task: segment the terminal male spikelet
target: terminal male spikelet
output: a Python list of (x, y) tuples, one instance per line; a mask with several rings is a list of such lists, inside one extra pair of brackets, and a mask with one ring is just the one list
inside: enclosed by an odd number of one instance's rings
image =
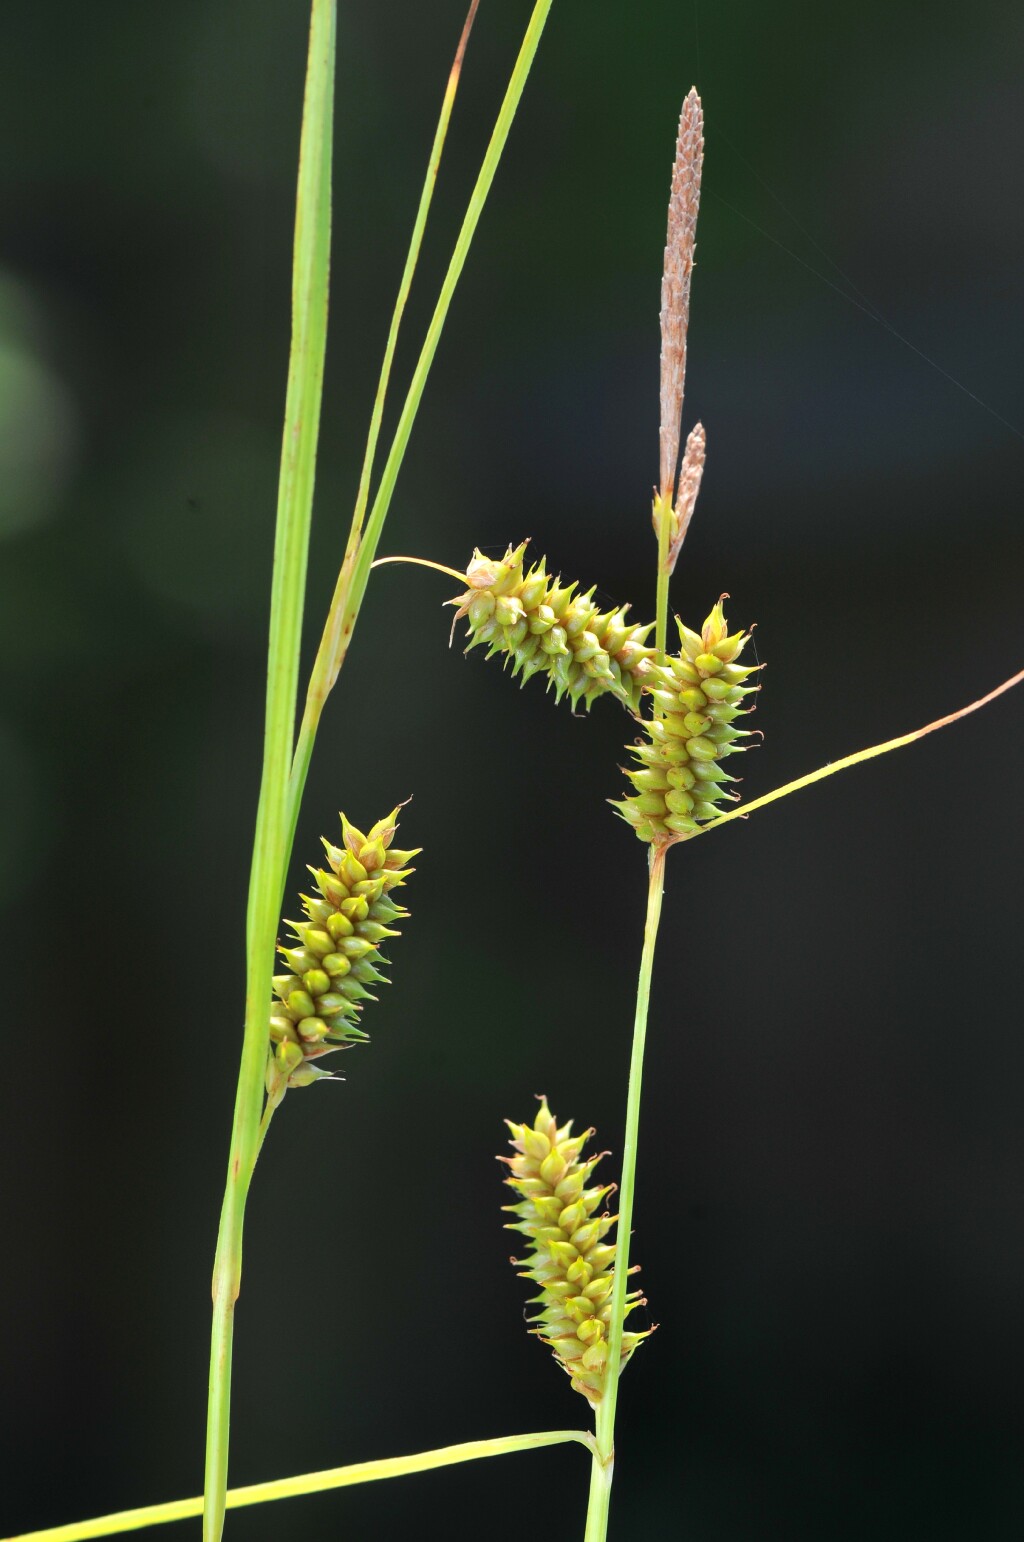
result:
[(574, 582), (566, 585), (547, 574), (544, 559), (524, 572), (526, 541), (497, 561), (486, 558), (477, 550), (466, 572), (468, 590), (448, 603), (457, 607), (457, 618), (466, 617), (470, 639), (468, 646), (486, 645), (488, 658), (500, 653), (524, 682), (537, 673), (544, 673), (558, 701), (567, 694), (574, 707), (581, 701), (588, 710), (596, 697), (610, 693), (636, 714), (653, 651), (644, 644), (654, 624), (637, 625), (627, 620), (628, 605), (602, 613), (593, 601), (593, 590), (580, 595)]
[(681, 646), (678, 654), (667, 657), (651, 694), (656, 716), (644, 723), (646, 738), (630, 750), (642, 767), (625, 773), (636, 791), (614, 805), (643, 841), (662, 845), (691, 836), (720, 812), (716, 805), (724, 799), (736, 800), (726, 787), (733, 780), (719, 764), (725, 756), (747, 747), (740, 741), (751, 736), (734, 726), (736, 719), (751, 709), (743, 701), (758, 688), (745, 684), (759, 666), (741, 667), (736, 661), (750, 637), (745, 632), (729, 635), (721, 602), (711, 611), (699, 635), (678, 622)]
[(406, 865), (419, 850), (398, 850), (391, 846), (397, 828), (396, 809), (364, 834), (341, 815), (343, 843), (339, 848), (324, 839), (328, 870), (310, 868), (319, 896), (301, 896), (306, 920), (286, 923), (295, 938), (295, 946), (278, 948), (290, 971), (274, 978), (275, 999), (270, 1014), (271, 1055), (268, 1060), (267, 1088), (271, 1096), (286, 1086), (304, 1086), (326, 1074), (312, 1063), (325, 1055), (368, 1037), (356, 1024), (365, 1001), (375, 999), (366, 986), (387, 980), (376, 966), (386, 963), (378, 946), (386, 938), (400, 935), (389, 923), (409, 914), (389, 897), (413, 870)]
[[(520, 1203), (503, 1207), (519, 1219), (507, 1225), (531, 1238), (532, 1250), (526, 1258), (512, 1260), (541, 1290), (531, 1301), (538, 1306), (532, 1331), (548, 1345), (571, 1378), (572, 1386), (596, 1406), (601, 1400), (605, 1387), (616, 1243), (604, 1241), (618, 1218), (597, 1210), (615, 1186), (587, 1187), (601, 1154), (583, 1162), (579, 1157), (593, 1130), (571, 1137), (571, 1123), (559, 1127), (543, 1097), (533, 1125), (508, 1123), (516, 1156), (498, 1158), (512, 1170), (506, 1181), (521, 1197)], [(621, 1365), (652, 1330), (622, 1333)], [(626, 1313), (644, 1302), (640, 1292), (630, 1293), (626, 1299)]]

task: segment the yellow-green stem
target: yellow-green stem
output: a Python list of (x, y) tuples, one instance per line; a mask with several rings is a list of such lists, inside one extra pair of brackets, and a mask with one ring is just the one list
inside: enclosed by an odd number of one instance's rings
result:
[(669, 555), (671, 535), (671, 491), (667, 494), (656, 495), (654, 502), (654, 517), (658, 543), (655, 644), (660, 654), (665, 654), (667, 642), (667, 627), (669, 608), (669, 585), (671, 574)]
[(593, 1462), (585, 1542), (604, 1542), (607, 1532), (614, 1459), (614, 1435), (623, 1330), (628, 1282), (630, 1241), (634, 1200), (643, 1066), (654, 955), (662, 905), (666, 847), (651, 847), (647, 909), (637, 992), (630, 1064), (619, 1202), (616, 1257), (609, 1337), (608, 1369), (604, 1393), (595, 1417), (596, 1449)]
[(592, 1451), (591, 1472), (586, 1524), (585, 1542), (603, 1542), (607, 1535), (614, 1464), (614, 1449), (606, 1457), (598, 1447)]
[(742, 819), (757, 810), (860, 763), (909, 745), (931, 733), (956, 722), (990, 703), (995, 699), (1024, 681), (1024, 670), (1021, 670), (975, 701), (916, 730), (853, 753), (790, 782), (707, 823), (688, 839), (694, 839), (737, 819)]
[[(593, 1437), (585, 1431), (557, 1430), (462, 1443), (403, 1457), (379, 1459), (228, 1490), (225, 1507), (231, 1509), (417, 1473), (469, 1461), (575, 1441), (593, 1450)], [(114, 1513), (107, 1516), (27, 1533), (8, 1542), (81, 1542), (198, 1516), (204, 1507), (201, 1496)]]
[(276, 526), (269, 634), (264, 750), (247, 912), (247, 966), (245, 1028), (233, 1119), (228, 1168), (214, 1263), (203, 1534), (205, 1542), (219, 1542), (223, 1526), (227, 1482), (233, 1319), (240, 1286), (245, 1202), (260, 1142), (260, 1119), (267, 1045), (267, 1013), (282, 889), (290, 845), (287, 838), (288, 784), (293, 747), (301, 631), (326, 338), (336, 17), (335, 0), (312, 0), (309, 49), (301, 134), (293, 265), (292, 330)]
[(467, 579), (465, 571), (461, 572), (444, 564), (427, 559), (401, 555), (393, 555), (376, 558), (372, 565), (373, 570), (385, 565), (398, 564), (419, 565), (443, 573), (457, 583), (465, 585)]

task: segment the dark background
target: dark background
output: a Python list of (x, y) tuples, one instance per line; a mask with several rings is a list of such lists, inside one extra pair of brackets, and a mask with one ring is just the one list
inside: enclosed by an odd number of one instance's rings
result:
[[(201, 1484), (211, 1263), (240, 1039), (245, 889), (259, 768), (267, 596), (287, 346), (291, 218), (308, 9), (296, 0), (17, 5), (7, 0), (0, 91), (0, 713), (6, 1014), (3, 1138), (3, 1533), (195, 1492)], [(707, 424), (709, 469), (672, 598), (695, 625), (724, 588), (768, 664), (757, 720), (766, 742), (743, 763), (747, 796), (964, 704), (1022, 665), (1024, 16), (1014, 0), (971, 4), (558, 0), (412, 436), (383, 547), (456, 564), (529, 534), (556, 569), (653, 611), (659, 275), (679, 100), (695, 79), (709, 120), (686, 419)], [(1024, 1518), (1020, 1463), (1024, 1062), (1018, 996), (1024, 697), (1012, 695), (965, 723), (673, 853), (653, 998), (634, 1247), (658, 1329), (623, 1381), (613, 1533), (627, 1539), (1017, 1538)], [(345, 1082), (288, 1097), (253, 1187), (237, 1340), (232, 1478), (236, 1484), (482, 1436), (583, 1423), (585, 1408), (522, 1325), (524, 1293), (499, 1224), (502, 1117), (529, 1118), (536, 1090), (618, 1152), (645, 882), (641, 848), (610, 812), (629, 724), (610, 702), (584, 721), (447, 644), (446, 579), (392, 568), (375, 579), (311, 768), (290, 892), (342, 807), (364, 824), (413, 792), (402, 835), (424, 848), (388, 993), (366, 1016), (373, 1047), (344, 1058)], [(341, 5), (333, 304), (309, 604), (309, 658), (346, 534), (376, 370), (464, 0), (390, 4)], [(227, 1533), (251, 1539), (581, 1536), (589, 1463), (578, 1447), (562, 1448), (235, 1515)], [(404, 386), (528, 10), (527, 0), (483, 0), (396, 372)]]

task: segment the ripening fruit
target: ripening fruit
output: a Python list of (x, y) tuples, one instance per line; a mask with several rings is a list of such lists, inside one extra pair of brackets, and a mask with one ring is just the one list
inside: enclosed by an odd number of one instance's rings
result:
[(275, 999), (270, 1014), (271, 1055), (268, 1060), (267, 1089), (272, 1095), (284, 1086), (305, 1086), (326, 1074), (312, 1063), (335, 1050), (368, 1038), (357, 1025), (364, 1001), (375, 999), (366, 986), (387, 981), (377, 966), (388, 963), (378, 948), (383, 939), (400, 935), (389, 923), (409, 914), (389, 897), (392, 890), (402, 885), (412, 870), (406, 864), (419, 850), (396, 850), (391, 844), (397, 829), (397, 808), (364, 835), (341, 814), (343, 843), (339, 848), (324, 840), (329, 870), (309, 868), (319, 892), (317, 897), (301, 896), (306, 920), (286, 923), (294, 935), (295, 945), (279, 947), (289, 971), (274, 978)]
[[(608, 1358), (608, 1341), (617, 1242), (606, 1240), (617, 1219), (600, 1208), (615, 1186), (588, 1186), (601, 1154), (582, 1162), (579, 1157), (593, 1130), (571, 1137), (571, 1123), (559, 1128), (543, 1097), (532, 1127), (508, 1122), (515, 1156), (498, 1158), (512, 1170), (506, 1182), (521, 1197), (520, 1202), (503, 1208), (519, 1218), (507, 1226), (531, 1238), (532, 1251), (523, 1259), (511, 1260), (540, 1289), (530, 1302), (538, 1307), (531, 1330), (550, 1348), (571, 1379), (572, 1386), (596, 1406), (604, 1395)], [(640, 1342), (652, 1332), (623, 1332), (620, 1363), (624, 1366)], [(645, 1302), (639, 1291), (626, 1296), (626, 1314)]]
[(699, 635), (678, 622), (681, 650), (656, 668), (657, 683), (649, 688), (656, 715), (643, 723), (646, 739), (630, 749), (641, 769), (625, 772), (635, 789), (625, 800), (612, 804), (643, 841), (664, 845), (694, 835), (704, 823), (721, 812), (717, 805), (724, 800), (737, 801), (727, 787), (733, 780), (719, 764), (724, 757), (743, 749), (750, 734), (733, 725), (751, 709), (743, 702), (760, 688), (745, 684), (760, 666), (741, 667), (736, 661), (750, 637), (744, 632), (729, 635), (720, 601), (710, 613)]
[(588, 710), (594, 698), (610, 693), (636, 714), (654, 650), (645, 645), (654, 623), (640, 626), (626, 620), (628, 606), (602, 613), (593, 601), (593, 591), (578, 595), (575, 582), (564, 586), (547, 575), (543, 559), (526, 573), (523, 564), (526, 541), (495, 562), (476, 551), (466, 573), (469, 590), (448, 603), (457, 607), (456, 619), (466, 617), (470, 640), (467, 649), (485, 644), (488, 657), (501, 653), (524, 684), (534, 674), (544, 674), (558, 701), (567, 694), (574, 707), (581, 701)]

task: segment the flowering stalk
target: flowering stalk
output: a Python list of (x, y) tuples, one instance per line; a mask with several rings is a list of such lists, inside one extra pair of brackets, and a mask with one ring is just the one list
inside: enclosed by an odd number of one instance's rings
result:
[(654, 956), (662, 906), (666, 844), (652, 846), (650, 855), (648, 895), (644, 937), (638, 981), (629, 1073), (619, 1204), (619, 1258), (611, 1304), (609, 1332), (609, 1355), (605, 1394), (596, 1415), (596, 1451), (593, 1463), (585, 1542), (604, 1542), (607, 1530), (614, 1462), (614, 1435), (619, 1377), (622, 1363), (621, 1349), (626, 1337), (623, 1325), (630, 1306), (627, 1285), (634, 1201), (643, 1067)]

